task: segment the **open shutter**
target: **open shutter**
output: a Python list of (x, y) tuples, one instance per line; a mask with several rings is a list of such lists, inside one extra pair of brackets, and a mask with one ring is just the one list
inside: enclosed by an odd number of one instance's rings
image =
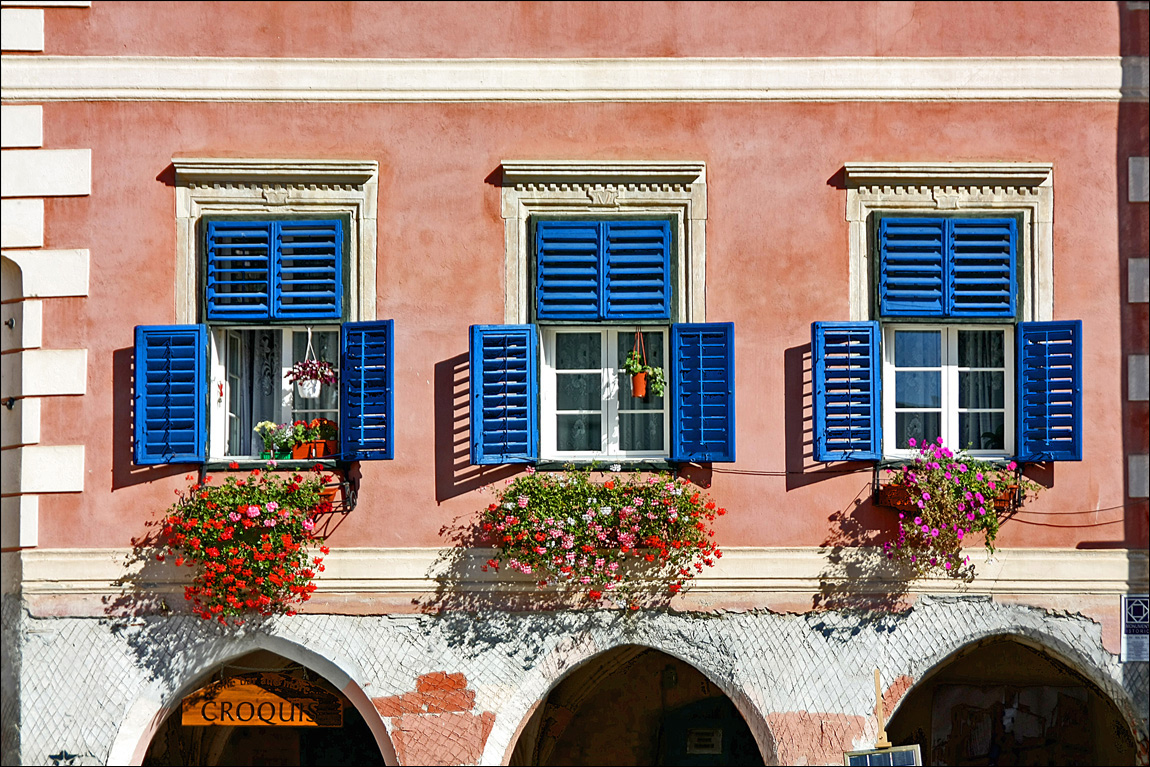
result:
[(1082, 461), (1081, 339), (1082, 331), (1080, 320), (1068, 321), (1028, 322), (1019, 323), (1017, 333), (1017, 417), (1018, 461)]
[(202, 325), (137, 326), (135, 332), (135, 463), (141, 465), (173, 463), (204, 463), (206, 447), (207, 369), (207, 327)]
[(293, 220), (275, 222), (277, 254), (274, 264), (274, 316), (281, 319), (340, 319), (342, 312), (342, 296), (343, 226), (340, 220)]
[(879, 227), (880, 261), (879, 265), (880, 313), (884, 316), (943, 316), (945, 308), (944, 298), (947, 231), (946, 220), (933, 218), (883, 218)]
[(605, 294), (605, 318), (613, 320), (665, 320), (670, 318), (670, 247), (671, 241), (670, 222), (665, 221), (616, 221), (603, 223)]
[(602, 297), (599, 232), (599, 223), (584, 221), (538, 221), (536, 225), (536, 315), (539, 320), (597, 320), (601, 317)]
[(671, 460), (683, 462), (734, 462), (735, 455), (734, 323), (686, 323), (671, 325), (671, 365), (672, 441)]
[(208, 320), (253, 320), (270, 319), (272, 315), (271, 286), (274, 255), (274, 227), (272, 222), (224, 221), (208, 221), (206, 235), (206, 315)]
[(472, 325), (470, 331), (470, 419), (471, 437), (470, 458), (473, 465), (519, 463), (538, 461), (539, 422), (538, 413), (538, 354), (536, 329), (534, 325)]
[(947, 315), (957, 317), (1011, 317), (1015, 316), (1016, 223), (1013, 218), (999, 219), (951, 219), (947, 221), (950, 258), (948, 264)]
[(390, 460), (394, 455), (394, 320), (344, 323), (341, 329), (341, 381), (340, 426), (341, 458), (345, 460)]
[(881, 456), (881, 407), (879, 323), (871, 321), (858, 322), (816, 322), (812, 324), (812, 372), (814, 415), (814, 456), (816, 461), (859, 460), (878, 460)]

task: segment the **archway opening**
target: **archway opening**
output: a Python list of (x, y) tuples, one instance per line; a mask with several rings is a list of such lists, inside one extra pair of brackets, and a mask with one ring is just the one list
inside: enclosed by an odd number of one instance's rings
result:
[(764, 765), (752, 732), (732, 700), (692, 665), (654, 649), (625, 645), (592, 658), (563, 679), (542, 702), (523, 729), (509, 763), (515, 765)]
[(1092, 681), (1046, 652), (1008, 637), (993, 637), (965, 647), (908, 692), (887, 726), (888, 738), (896, 745), (921, 744), (924, 763), (940, 765), (1007, 765), (1040, 764), (1089, 765), (1134, 764), (1135, 742), (1131, 729), (1115, 704)]
[[(185, 723), (183, 705), (178, 705), (155, 732), (144, 758), (143, 765), (240, 765), (347, 765), (352, 766), (385, 764), (371, 729), (351, 701), (322, 676), (273, 652), (259, 650), (234, 659), (200, 680), (186, 699), (236, 683), (232, 694), (243, 698), (249, 689), (261, 694), (256, 682), (288, 696), (274, 703), (230, 701), (226, 709), (223, 701), (209, 706), (203, 714), (191, 716), (198, 724)], [(309, 712), (308, 720), (321, 721), (325, 726), (298, 725), (304, 718), (304, 710)], [(321, 707), (324, 715), (310, 716)], [(273, 681), (273, 685), (264, 684), (264, 679)]]

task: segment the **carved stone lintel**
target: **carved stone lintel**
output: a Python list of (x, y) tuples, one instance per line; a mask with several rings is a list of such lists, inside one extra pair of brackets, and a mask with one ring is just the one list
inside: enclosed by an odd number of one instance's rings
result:
[(289, 196), (289, 191), (286, 187), (277, 186), (275, 187), (265, 187), (263, 190), (263, 195), (266, 202), (275, 205), (281, 205), (285, 203)]
[(933, 195), (938, 209), (945, 210), (957, 210), (959, 206), (959, 194), (950, 194), (941, 192), (936, 189)]
[(594, 206), (616, 206), (617, 202), (618, 190), (611, 188), (591, 188), (586, 191)]

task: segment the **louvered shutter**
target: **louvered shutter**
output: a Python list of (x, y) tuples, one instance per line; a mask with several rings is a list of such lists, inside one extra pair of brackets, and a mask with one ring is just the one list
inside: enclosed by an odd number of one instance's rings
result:
[(171, 463), (204, 463), (206, 449), (207, 361), (207, 327), (202, 325), (137, 326), (135, 330), (135, 374), (134, 391), (135, 441), (135, 464), (148, 465)]
[(881, 406), (879, 326), (878, 322), (815, 322), (812, 326), (812, 373), (814, 416), (814, 456), (817, 461), (855, 460), (878, 460), (881, 456)]
[(289, 220), (275, 222), (277, 254), (274, 264), (274, 316), (280, 319), (340, 319), (342, 312), (342, 287), (341, 266), (343, 259), (343, 228), (340, 220)]
[(671, 365), (672, 441), (671, 460), (683, 462), (734, 462), (735, 455), (734, 323), (684, 323), (671, 326)]
[(536, 313), (538, 320), (596, 320), (600, 318), (603, 303), (600, 260), (600, 228), (597, 222), (567, 221), (538, 221), (536, 225)]
[(1016, 223), (1014, 219), (951, 219), (947, 221), (949, 247), (947, 304), (946, 311), (949, 316), (962, 317), (1013, 317), (1015, 313)]
[(341, 456), (343, 460), (386, 460), (394, 457), (394, 320), (344, 323), (341, 329), (341, 382), (340, 427)]
[(605, 300), (605, 318), (613, 320), (654, 320), (670, 318), (670, 256), (671, 234), (669, 221), (617, 221), (603, 223)]
[(945, 310), (946, 220), (922, 218), (883, 218), (879, 227), (880, 262), (879, 267), (880, 313), (885, 316), (942, 316)]
[(535, 325), (472, 325), (470, 331), (470, 425), (471, 433), (470, 458), (473, 465), (519, 463), (530, 463), (538, 460), (539, 407), (537, 335)]
[(208, 221), (206, 236), (206, 315), (209, 320), (259, 320), (272, 318), (271, 277), (273, 268), (275, 235), (273, 222), (231, 221)]
[(1081, 320), (1068, 321), (1034, 322), (1019, 323), (1017, 333), (1017, 419), (1018, 461), (1082, 461)]

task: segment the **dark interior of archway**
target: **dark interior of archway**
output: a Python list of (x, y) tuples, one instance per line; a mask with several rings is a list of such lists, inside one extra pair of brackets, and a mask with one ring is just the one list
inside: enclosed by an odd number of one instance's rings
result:
[(273, 653), (259, 650), (232, 661), (212, 675), (201, 680), (197, 688), (228, 675), (256, 671), (277, 671), (302, 677), (319, 684), (339, 696), (343, 703), (343, 726), (336, 728), (265, 726), (183, 726), (178, 708), (169, 716), (156, 732), (143, 761), (143, 765), (202, 765), (209, 767), (220, 765), (252, 766), (257, 765), (289, 765), (303, 767), (314, 765), (346, 765), (350, 767), (385, 764), (373, 734), (353, 704), (332, 685), (317, 674)]
[(947, 664), (910, 690), (887, 726), (888, 737), (894, 745), (921, 744), (923, 763), (938, 765), (1110, 765), (1135, 763), (1135, 746), (1131, 731), (1116, 706), (1087, 678), (1046, 653), (1013, 640), (1000, 637), (983, 641), (961, 651)]
[(693, 666), (659, 651), (628, 645), (599, 655), (579, 667), (552, 690), (520, 734), (510, 765), (760, 765), (764, 764), (752, 733), (732, 701)]

